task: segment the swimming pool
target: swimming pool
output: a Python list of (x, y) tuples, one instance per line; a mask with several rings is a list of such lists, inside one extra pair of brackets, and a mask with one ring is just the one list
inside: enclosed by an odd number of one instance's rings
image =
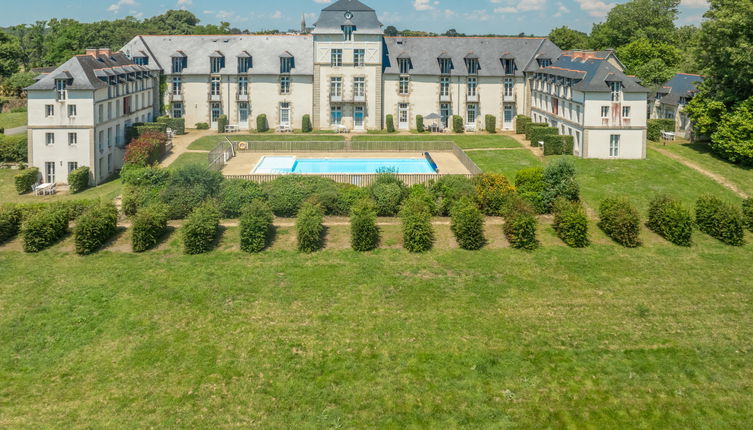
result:
[(259, 162), (252, 173), (259, 174), (372, 174), (387, 170), (397, 173), (431, 174), (436, 172), (426, 158), (298, 158), (290, 156), (265, 156)]

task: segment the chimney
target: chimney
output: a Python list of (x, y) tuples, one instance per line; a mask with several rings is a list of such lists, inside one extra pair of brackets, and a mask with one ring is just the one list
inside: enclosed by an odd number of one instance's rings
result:
[(87, 56), (91, 56), (96, 58), (99, 53), (99, 49), (95, 48), (87, 48), (85, 52)]
[(100, 56), (101, 55), (108, 56), (108, 57), (112, 55), (111, 49), (109, 48), (99, 48), (98, 52)]

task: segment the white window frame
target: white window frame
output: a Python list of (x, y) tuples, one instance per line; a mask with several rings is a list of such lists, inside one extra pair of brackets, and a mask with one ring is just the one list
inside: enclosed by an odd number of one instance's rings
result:
[(409, 94), (410, 82), (410, 77), (406, 76), (401, 76), (399, 79), (399, 94), (404, 95), (405, 95)]
[(342, 97), (342, 77), (331, 77), (330, 80), (330, 95), (334, 97)]
[(241, 95), (248, 95), (248, 78), (246, 77), (239, 77), (238, 82), (238, 94)]
[(365, 65), (365, 50), (363, 49), (354, 49), (354, 67), (364, 67)]
[(610, 135), (609, 148), (609, 158), (615, 158), (619, 157), (620, 149), (620, 138), (621, 136), (617, 134), (612, 134), (614, 135)]
[(281, 76), (280, 79), (280, 94), (290, 94), (291, 84), (291, 78), (288, 76)]
[(601, 109), (601, 118), (604, 119), (609, 118), (609, 106), (602, 106)]
[(45, 105), (45, 115), (46, 117), (50, 117), (54, 116), (54, 110), (55, 112), (54, 105), (48, 104), (49, 105)]
[(622, 114), (623, 118), (630, 118), (631, 116), (631, 107), (629, 106), (623, 106), (622, 109)]
[(451, 81), (449, 77), (443, 77), (441, 78), (440, 79), (440, 96), (445, 97), (449, 96), (450, 94), (450, 87)]
[(77, 133), (73, 132), (69, 132), (68, 135), (68, 144), (69, 146), (73, 146), (77, 145)]
[(68, 107), (68, 117), (71, 118), (75, 118), (77, 115), (77, 106), (74, 104), (69, 104)]
[(356, 97), (365, 97), (365, 77), (354, 77), (354, 84), (353, 95)]
[(468, 103), (466, 107), (466, 125), (475, 125), (477, 120), (479, 116), (479, 108), (478, 104), (474, 103)]
[(289, 102), (282, 102), (279, 104), (280, 116), (280, 126), (291, 126), (291, 108)]
[(45, 141), (47, 146), (50, 146), (55, 144), (55, 134), (50, 132), (46, 132), (48, 133), (45, 133)]
[(473, 97), (477, 95), (478, 93), (478, 79), (474, 77), (468, 77), (467, 80), (467, 94), (468, 96)]
[(331, 67), (342, 67), (343, 63), (343, 50), (338, 48), (339, 49), (332, 49), (331, 52)]

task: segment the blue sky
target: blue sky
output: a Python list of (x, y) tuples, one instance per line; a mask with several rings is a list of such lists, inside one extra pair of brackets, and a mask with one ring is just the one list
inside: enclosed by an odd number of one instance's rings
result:
[[(383, 23), (401, 28), (441, 32), (453, 27), (461, 32), (478, 34), (493, 33), (504, 34), (531, 33), (539, 35), (548, 33), (551, 28), (564, 25), (588, 32), (594, 22), (599, 22), (613, 6), (626, 0), (366, 0), (365, 3), (376, 9)], [(6, 3), (0, 19), (0, 26), (28, 23), (53, 17), (92, 21), (128, 16), (145, 17), (156, 15), (169, 9), (182, 8), (192, 11), (205, 23), (229, 22), (235, 26), (253, 30), (298, 28), (302, 14), (306, 14), (309, 25), (313, 23), (319, 11), (331, 0), (288, 0), (268, 1), (246, 0), (27, 0)], [(682, 0), (681, 15), (678, 24), (698, 24), (707, 7), (706, 0)]]

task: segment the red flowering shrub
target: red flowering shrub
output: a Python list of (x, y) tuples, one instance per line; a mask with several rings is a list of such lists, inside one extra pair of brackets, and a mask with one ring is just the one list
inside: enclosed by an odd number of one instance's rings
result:
[(166, 152), (166, 145), (168, 138), (165, 133), (154, 131), (146, 131), (137, 138), (131, 141), (126, 150), (124, 163), (143, 167), (157, 163)]

